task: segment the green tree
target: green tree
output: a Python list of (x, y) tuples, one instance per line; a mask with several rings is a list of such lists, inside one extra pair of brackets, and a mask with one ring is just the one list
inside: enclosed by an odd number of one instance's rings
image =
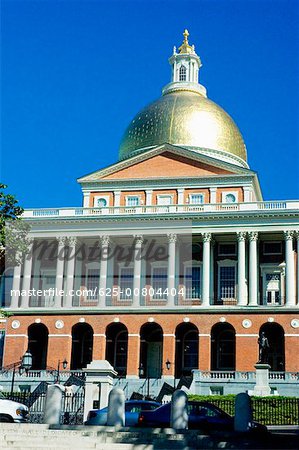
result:
[(24, 255), (28, 253), (28, 248), (30, 241), (28, 237), (28, 233), (30, 228), (29, 224), (25, 223), (21, 218), (24, 209), (18, 205), (18, 200), (13, 195), (6, 193), (7, 185), (0, 183), (0, 274), (2, 274), (7, 268), (12, 267), (22, 262)]

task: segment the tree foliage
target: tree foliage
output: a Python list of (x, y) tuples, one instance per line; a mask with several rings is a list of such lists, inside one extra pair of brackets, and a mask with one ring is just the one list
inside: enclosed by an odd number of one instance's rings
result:
[(18, 205), (18, 201), (13, 195), (6, 193), (7, 186), (0, 183), (0, 247), (1, 269), (1, 273), (6, 268), (20, 264), (24, 254), (28, 253), (28, 246), (30, 242), (28, 234), (30, 228), (28, 224), (24, 222), (21, 218), (24, 209)]

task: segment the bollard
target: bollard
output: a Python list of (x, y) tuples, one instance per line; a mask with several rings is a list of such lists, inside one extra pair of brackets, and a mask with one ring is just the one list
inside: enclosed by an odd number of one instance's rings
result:
[(234, 428), (235, 432), (247, 432), (249, 429), (249, 424), (252, 420), (252, 409), (251, 400), (250, 396), (246, 393), (240, 393), (236, 395), (235, 404)]
[(56, 425), (60, 424), (61, 418), (61, 414), (63, 406), (63, 395), (65, 388), (57, 383), (53, 385), (49, 385), (47, 389), (46, 400), (45, 405), (44, 418), (43, 422), (47, 424)]
[(108, 409), (107, 426), (114, 426), (121, 427), (125, 425), (125, 398), (124, 391), (120, 389), (116, 388), (111, 390), (109, 394), (108, 403)]
[(176, 430), (182, 430), (188, 428), (188, 400), (187, 396), (185, 392), (181, 390), (177, 390), (172, 394), (171, 408), (170, 427)]

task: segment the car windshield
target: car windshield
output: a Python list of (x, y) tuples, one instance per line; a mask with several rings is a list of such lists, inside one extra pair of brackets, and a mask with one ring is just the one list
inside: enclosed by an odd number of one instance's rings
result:
[(230, 417), (226, 412), (218, 408), (214, 405), (205, 404), (197, 403), (193, 402), (195, 403), (188, 403), (188, 410), (189, 414), (202, 416), (207, 417), (222, 417), (227, 416), (225, 417)]

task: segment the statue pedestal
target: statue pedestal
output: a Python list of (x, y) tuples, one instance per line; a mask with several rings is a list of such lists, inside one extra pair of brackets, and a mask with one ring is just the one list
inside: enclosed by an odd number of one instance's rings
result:
[(256, 384), (253, 390), (251, 395), (258, 396), (269, 396), (271, 391), (271, 389), (269, 385), (269, 373), (270, 365), (268, 364), (262, 363), (258, 363), (254, 366), (256, 370)]

